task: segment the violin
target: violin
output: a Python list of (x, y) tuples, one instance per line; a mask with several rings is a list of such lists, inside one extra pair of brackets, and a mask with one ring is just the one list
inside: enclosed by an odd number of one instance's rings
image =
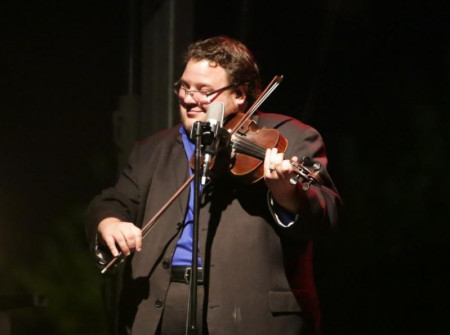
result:
[[(281, 135), (279, 131), (275, 129), (263, 128), (258, 128), (254, 120), (246, 118), (246, 114), (238, 113), (233, 116), (233, 118), (224, 125), (230, 132), (235, 129), (231, 136), (230, 140), (233, 156), (230, 168), (231, 173), (243, 182), (247, 184), (255, 183), (263, 178), (264, 172), (263, 162), (265, 158), (265, 153), (268, 148), (277, 148), (279, 153), (284, 153), (287, 147), (288, 143), (287, 139)], [(301, 181), (303, 190), (308, 190), (312, 184), (321, 185), (321, 180), (319, 172), (321, 166), (319, 162), (314, 162), (311, 158), (304, 156), (301, 163), (293, 161), (290, 162), (296, 175), (289, 180), (294, 185)]]

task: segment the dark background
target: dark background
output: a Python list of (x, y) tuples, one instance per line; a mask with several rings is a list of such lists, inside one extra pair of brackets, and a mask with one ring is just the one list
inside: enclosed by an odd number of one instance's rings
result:
[[(330, 163), (329, 169), (345, 202), (339, 228), (316, 242), (316, 280), (321, 300), (325, 334), (375, 334), (450, 334), (448, 319), (450, 298), (448, 180), (447, 174), (450, 56), (449, 5), (447, 1), (404, 1), (325, 1), (289, 1), (265, 4), (258, 1), (228, 1), (217, 5), (198, 0), (195, 6), (194, 38), (223, 34), (243, 39), (259, 61), (266, 84), (276, 74), (284, 74), (285, 80), (260, 109), (294, 116), (318, 129), (325, 139)], [(2, 45), (1, 49), (0, 190), (0, 297), (9, 297), (13, 294), (43, 294), (45, 306), (7, 309), (0, 304), (1, 309), (12, 319), (13, 334), (106, 334), (108, 328), (102, 304), (103, 280), (88, 255), (84, 234), (84, 212), (91, 197), (114, 181), (117, 171), (116, 155), (112, 126), (112, 114), (125, 90), (128, 18), (126, 1), (84, 1), (6, 2), (1, 11)]]

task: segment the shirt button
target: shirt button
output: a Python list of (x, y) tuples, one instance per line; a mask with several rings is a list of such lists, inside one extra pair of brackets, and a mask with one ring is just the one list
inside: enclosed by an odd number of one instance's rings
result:
[(161, 308), (162, 307), (164, 303), (162, 299), (156, 299), (155, 303), (155, 307), (157, 308)]
[(162, 263), (162, 265), (164, 269), (168, 269), (170, 266), (170, 262), (166, 260), (165, 259)]

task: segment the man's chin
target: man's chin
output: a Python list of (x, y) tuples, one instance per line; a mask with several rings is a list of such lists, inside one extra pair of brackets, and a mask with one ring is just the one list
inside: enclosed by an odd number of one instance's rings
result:
[(183, 126), (188, 133), (190, 133), (192, 129), (193, 125), (197, 120), (193, 119), (182, 120)]
[(198, 121), (204, 122), (205, 120), (202, 118), (197, 117), (193, 118), (187, 118), (182, 120), (182, 121), (184, 128), (190, 132), (192, 128), (194, 123)]

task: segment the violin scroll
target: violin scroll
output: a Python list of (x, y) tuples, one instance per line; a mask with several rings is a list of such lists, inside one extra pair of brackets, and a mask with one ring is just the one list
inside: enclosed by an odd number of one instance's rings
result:
[(302, 190), (307, 191), (312, 184), (320, 186), (321, 184), (321, 178), (319, 172), (321, 167), (321, 163), (315, 162), (309, 157), (304, 156), (302, 159), (302, 163), (291, 162), (291, 164), (294, 168), (297, 175), (291, 178), (290, 183), (295, 186), (300, 180), (302, 183)]

